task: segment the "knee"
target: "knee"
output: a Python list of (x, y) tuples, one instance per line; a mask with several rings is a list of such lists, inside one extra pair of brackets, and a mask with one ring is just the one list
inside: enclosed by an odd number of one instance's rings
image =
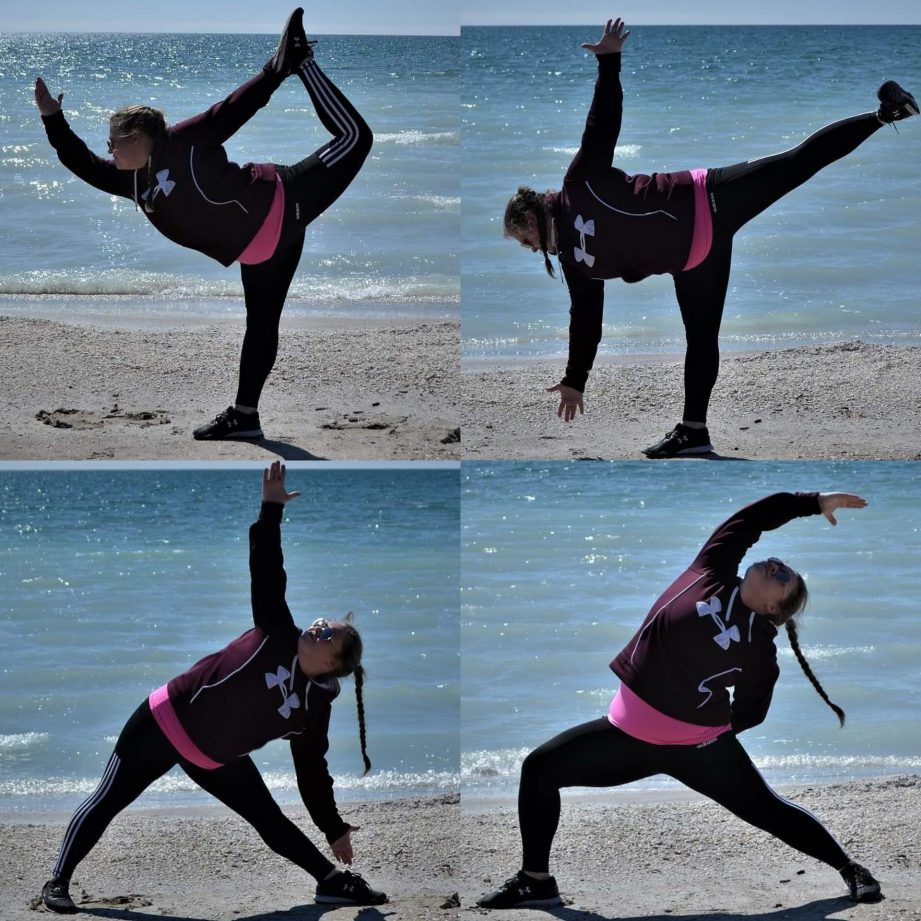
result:
[(521, 771), (521, 785), (538, 783), (547, 779), (549, 773), (547, 759), (540, 749), (536, 749), (527, 755), (522, 764)]

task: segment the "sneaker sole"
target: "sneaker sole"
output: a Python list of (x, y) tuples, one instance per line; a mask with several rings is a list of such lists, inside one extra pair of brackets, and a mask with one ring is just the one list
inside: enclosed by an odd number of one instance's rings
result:
[(564, 903), (559, 895), (548, 899), (538, 899), (523, 901), (519, 901), (509, 905), (493, 906), (477, 902), (477, 907), (496, 910), (520, 908), (529, 908), (552, 907), (559, 906)]
[(240, 432), (228, 434), (223, 436), (203, 435), (192, 434), (195, 440), (234, 440), (238, 439), (249, 440), (256, 440), (265, 438), (262, 429)]
[(318, 895), (313, 899), (317, 903), (328, 904), (347, 905), (366, 906), (384, 904), (388, 901), (386, 897), (382, 900), (370, 901), (364, 901), (354, 900), (342, 897), (330, 896), (322, 896)]
[(670, 454), (654, 452), (650, 453), (649, 449), (641, 451), (648, 459), (669, 459), (677, 457), (713, 453), (714, 449), (712, 445), (689, 448)]

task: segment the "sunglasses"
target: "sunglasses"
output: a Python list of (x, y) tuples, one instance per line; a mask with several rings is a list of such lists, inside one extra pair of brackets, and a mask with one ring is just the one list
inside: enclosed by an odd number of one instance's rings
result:
[(790, 571), (782, 561), (776, 558), (768, 558), (767, 562), (775, 565), (775, 571), (769, 573), (771, 577), (775, 579), (782, 584), (785, 585), (789, 583), (791, 579), (791, 575)]
[(317, 633), (315, 634), (318, 640), (324, 642), (328, 642), (332, 640), (335, 634), (334, 628), (331, 627), (326, 619), (321, 618), (314, 621), (304, 632), (309, 632), (319, 628)]
[(111, 136), (107, 141), (107, 148), (109, 153), (113, 153), (117, 147), (119, 147), (123, 141), (127, 140), (134, 137), (135, 132), (131, 132), (131, 133), (113, 138)]

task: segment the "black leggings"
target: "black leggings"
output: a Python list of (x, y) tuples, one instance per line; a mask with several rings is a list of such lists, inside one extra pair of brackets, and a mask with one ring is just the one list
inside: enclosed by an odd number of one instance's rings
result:
[(156, 780), (178, 764), (192, 780), (250, 823), (272, 850), (291, 861), (319, 880), (328, 875), (335, 867), (284, 814), (272, 797), (252, 760), (247, 756), (215, 770), (204, 770), (181, 758), (155, 722), (146, 699), (127, 722), (120, 736), (97, 789), (76, 811), (68, 825), (53, 874), (56, 878), (69, 880), (75, 868), (96, 844), (114, 817), (131, 803)]
[(772, 791), (731, 731), (724, 734), (714, 742), (700, 746), (663, 746), (646, 743), (630, 737), (603, 717), (565, 731), (533, 751), (523, 762), (519, 792), (518, 810), (523, 849), (523, 870), (548, 873), (550, 849), (560, 819), (560, 788), (574, 786), (603, 787), (619, 785), (664, 773), (715, 801), (749, 823), (772, 834), (798, 850), (839, 869), (848, 863), (848, 856), (815, 816)]
[(707, 258), (695, 268), (674, 276), (676, 294), (686, 333), (687, 346), (684, 371), (685, 399), (683, 417), (685, 421), (706, 422), (709, 399), (719, 371), (718, 336), (729, 279), (733, 236), (741, 227), (783, 196), (802, 184), (827, 165), (849, 154), (882, 126), (874, 112), (840, 121), (819, 130), (797, 146), (785, 152), (709, 171), (707, 180), (713, 223), (713, 245)]
[(275, 363), (278, 347), (278, 331), (283, 306), (302, 253), (306, 226), (322, 213), (343, 193), (360, 169), (372, 146), (372, 132), (354, 107), (322, 72), (314, 60), (298, 71), (322, 124), (334, 136), (331, 141), (297, 164), (277, 168), (285, 189), (285, 212), (281, 237), (276, 251), (268, 261), (252, 265), (240, 265), (246, 307), (246, 330), (242, 347), (236, 404), (257, 408), (262, 389)]

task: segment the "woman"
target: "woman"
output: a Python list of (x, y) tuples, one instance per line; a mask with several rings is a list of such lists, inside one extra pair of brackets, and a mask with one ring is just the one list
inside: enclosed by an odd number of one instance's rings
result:
[(339, 678), (354, 674), (361, 748), (366, 773), (372, 767), (367, 755), (363, 700), (362, 640), (347, 616), (345, 623), (319, 619), (303, 632), (295, 625), (285, 599), (286, 578), (281, 547), (280, 525), (284, 505), (301, 494), (285, 490), (285, 467), (276, 460), (264, 474), (260, 518), (250, 527), (250, 564), (254, 627), (155, 691), (137, 709), (123, 729), (97, 789), (78, 809), (68, 825), (52, 877), (41, 891), (44, 904), (53, 911), (71, 913), (77, 910), (68, 892), (73, 870), (95, 845), (113, 818), (161, 776), (177, 764), (199, 785), (249, 822), (272, 850), (301, 867), (317, 880), (316, 902), (356, 904), (384, 904), (387, 895), (372, 889), (356, 872), (338, 870), (282, 812), (265, 785), (249, 753), (275, 738), (289, 738), (299, 791), (315, 825), (323, 832), (337, 861), (352, 864), (351, 832), (358, 829), (343, 821), (338, 812), (326, 760), (331, 705), (340, 692)]
[[(62, 92), (55, 100), (40, 76), (35, 83), (35, 97), (49, 140), (64, 165), (83, 180), (107, 193), (129, 197), (159, 231), (178, 244), (203, 252), (226, 266), (240, 262), (247, 316), (235, 403), (193, 433), (196, 439), (263, 438), (257, 407), (263, 387), (276, 359), (281, 312), (303, 248), (306, 227), (340, 196), (360, 169), (372, 145), (372, 133), (357, 111), (319, 69), (302, 25), (302, 8), (296, 9), (287, 22), (276, 53), (257, 75), (204, 113), (168, 128), (161, 112), (146, 106), (128, 106), (110, 116), (109, 160), (98, 157), (71, 130), (61, 110)], [(334, 139), (294, 166), (249, 163), (242, 167), (228, 160), (223, 146), (270, 98), (286, 77), (295, 72), (302, 81), (321, 121)]]
[(533, 751), (522, 765), (518, 807), (523, 850), (522, 871), (479, 901), (480, 907), (493, 908), (560, 904), (556, 882), (549, 873), (549, 854), (560, 816), (560, 788), (571, 786), (615, 786), (663, 772), (730, 809), (734, 814), (840, 871), (856, 901), (880, 900), (880, 886), (866, 869), (854, 863), (814, 815), (777, 795), (763, 779), (737, 740), (737, 734), (764, 721), (779, 672), (774, 640), (779, 626), (785, 626), (794, 653), (817, 691), (844, 723), (844, 713), (831, 702), (800, 651), (793, 617), (806, 605), (807, 591), (802, 576), (776, 558), (754, 563), (739, 578), (740, 561), (763, 531), (776, 529), (794, 518), (821, 513), (834, 525), (836, 509), (866, 507), (863, 498), (843, 493), (805, 494), (776, 493), (744, 508), (718, 527), (688, 569), (655, 602), (640, 629), (610, 665), (622, 682), (606, 717), (572, 728)]
[(916, 99), (891, 80), (879, 87), (879, 109), (826, 126), (790, 151), (723, 168), (629, 176), (611, 166), (621, 123), (623, 96), (620, 80), (621, 50), (629, 34), (619, 19), (607, 22), (600, 42), (581, 45), (597, 56), (599, 74), (580, 149), (567, 170), (561, 190), (539, 193), (522, 186), (509, 202), (504, 217), (505, 234), (543, 256), (547, 273), (554, 276), (548, 254), (557, 254), (571, 297), (568, 364), (562, 382), (547, 389), (560, 395), (558, 414), (568, 422), (583, 411), (583, 393), (602, 333), (604, 279), (620, 278), (631, 284), (653, 274), (672, 273), (687, 340), (684, 374), (685, 403), (681, 423), (643, 454), (655, 459), (713, 451), (706, 425), (707, 408), (719, 367), (718, 333), (728, 285), (733, 235), (747, 222), (830, 163), (848, 154), (883, 126), (919, 113)]

